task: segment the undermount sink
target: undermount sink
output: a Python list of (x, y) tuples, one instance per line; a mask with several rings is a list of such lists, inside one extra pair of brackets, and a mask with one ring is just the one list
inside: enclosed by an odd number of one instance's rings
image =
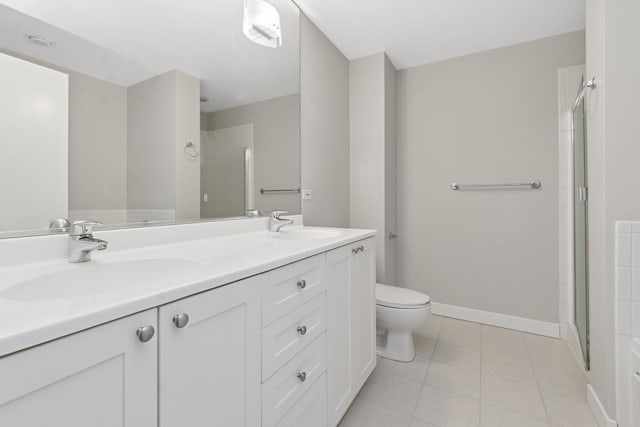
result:
[(310, 228), (305, 227), (301, 228), (284, 229), (272, 235), (275, 238), (289, 240), (311, 240), (332, 238), (337, 237), (343, 234), (343, 231)]
[(0, 298), (19, 301), (41, 301), (72, 298), (79, 298), (140, 287), (153, 283), (169, 281), (176, 281), (187, 277), (203, 266), (202, 262), (194, 259), (182, 258), (155, 258), (124, 261), (99, 262), (95, 261), (79, 264), (68, 264), (63, 269), (36, 277), (16, 284), (0, 292)]

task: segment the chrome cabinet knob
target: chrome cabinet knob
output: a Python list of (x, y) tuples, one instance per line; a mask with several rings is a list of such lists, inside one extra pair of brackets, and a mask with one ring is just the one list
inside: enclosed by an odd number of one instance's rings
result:
[(138, 336), (139, 341), (143, 342), (144, 343), (150, 341), (153, 337), (155, 333), (155, 331), (154, 327), (150, 325), (146, 325), (146, 326), (139, 327), (136, 331), (136, 335)]
[(172, 320), (174, 324), (177, 328), (184, 328), (188, 323), (189, 322), (189, 318), (188, 314), (185, 313), (182, 313), (174, 315)]
[(361, 245), (360, 244), (359, 249), (361, 252), (364, 251), (364, 247), (365, 246)]
[(297, 374), (297, 378), (302, 382), (304, 382), (305, 381), (307, 376), (306, 372), (300, 372)]
[(304, 336), (307, 332), (307, 327), (303, 325), (298, 327), (297, 330), (299, 333), (299, 334)]
[(304, 280), (299, 280), (297, 283), (297, 287), (301, 289), (305, 289), (306, 287), (306, 280), (302, 279)]
[(353, 254), (357, 254), (359, 252), (359, 248), (353, 248), (352, 251)]

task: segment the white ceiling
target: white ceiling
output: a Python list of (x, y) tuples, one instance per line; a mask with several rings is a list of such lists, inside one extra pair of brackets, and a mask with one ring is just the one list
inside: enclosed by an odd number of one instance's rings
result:
[(582, 29), (585, 27), (585, 9), (584, 0), (295, 0), (302, 10), (350, 60), (385, 51), (396, 67), (401, 69), (533, 40)]
[[(299, 9), (289, 0), (268, 0), (280, 11), (283, 36), (283, 47), (275, 49), (260, 46), (248, 40), (242, 33), (243, 0), (0, 0), (0, 46), (62, 67), (126, 86), (171, 70), (177, 69), (201, 79), (201, 94), (210, 100), (201, 105), (203, 111), (214, 111), (299, 92)], [(54, 48), (42, 48), (27, 41), (26, 34), (35, 34), (52, 40), (56, 43)]]

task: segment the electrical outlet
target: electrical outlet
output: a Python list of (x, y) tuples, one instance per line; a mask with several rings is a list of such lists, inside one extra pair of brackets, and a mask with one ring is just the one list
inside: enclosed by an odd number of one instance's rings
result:
[(303, 189), (302, 192), (302, 199), (305, 200), (311, 200), (312, 198), (312, 190), (308, 189)]

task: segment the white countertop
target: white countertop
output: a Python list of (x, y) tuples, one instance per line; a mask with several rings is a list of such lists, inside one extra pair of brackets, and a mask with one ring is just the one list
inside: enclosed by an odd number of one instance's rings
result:
[[(121, 246), (126, 248), (93, 253), (93, 260), (88, 263), (71, 264), (64, 258), (58, 257), (35, 263), (18, 263), (0, 266), (0, 357), (7, 354), (94, 326), (248, 277), (375, 235), (374, 230), (332, 229), (342, 231), (341, 236), (309, 240), (286, 240), (274, 238), (272, 233), (265, 231), (254, 231), (237, 234), (221, 233), (217, 236), (136, 247), (130, 244)], [(136, 285), (134, 277), (130, 286), (120, 283), (115, 291), (108, 290), (95, 294), (58, 299), (24, 301), (2, 297), (2, 292), (24, 281), (64, 269), (87, 269), (120, 261), (175, 258), (196, 260), (195, 268), (177, 280), (161, 280), (141, 286)], [(106, 238), (117, 247), (116, 239), (128, 231), (94, 233), (97, 237)], [(10, 256), (11, 246), (3, 248), (0, 243), (0, 256)], [(23, 251), (28, 250), (27, 240), (37, 238), (25, 238), (20, 244)], [(59, 242), (67, 243), (67, 236), (57, 236)], [(161, 231), (167, 233), (170, 227), (166, 227)], [(153, 231), (146, 230), (146, 234), (153, 235)], [(35, 245), (43, 240), (34, 240)]]

